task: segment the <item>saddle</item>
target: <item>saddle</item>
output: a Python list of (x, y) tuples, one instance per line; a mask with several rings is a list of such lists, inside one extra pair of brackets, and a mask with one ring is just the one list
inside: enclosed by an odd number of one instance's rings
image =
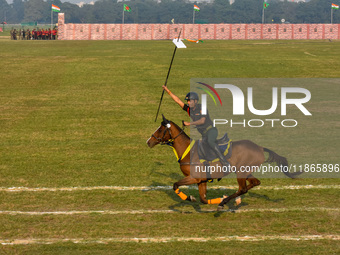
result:
[[(199, 159), (201, 163), (208, 163), (215, 162), (219, 161), (219, 159), (215, 152), (211, 149), (207, 141), (203, 140), (199, 140), (198, 143), (198, 153)], [(232, 155), (232, 140), (229, 139), (227, 133), (225, 133), (223, 137), (217, 140), (217, 144), (221, 152), (222, 152), (226, 159), (229, 159)]]

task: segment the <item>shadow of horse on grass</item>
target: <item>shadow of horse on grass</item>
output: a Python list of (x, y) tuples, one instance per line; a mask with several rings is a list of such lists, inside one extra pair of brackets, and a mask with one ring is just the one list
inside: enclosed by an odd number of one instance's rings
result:
[[(246, 208), (248, 205), (248, 203), (244, 201), (241, 204), (237, 205), (233, 203), (228, 204), (228, 208), (224, 210), (216, 212), (215, 210), (206, 209), (207, 205), (203, 205), (204, 208), (202, 208), (202, 205), (197, 202), (194, 203), (190, 201), (178, 201), (178, 196), (172, 192), (172, 189), (166, 189), (170, 186), (164, 183), (160, 182), (153, 181), (150, 185), (150, 187), (155, 187), (154, 191), (155, 190), (161, 191), (165, 194), (172, 200), (177, 203), (168, 206), (168, 209), (174, 212), (184, 214), (203, 213), (214, 214), (215, 217), (219, 217), (224, 213), (234, 213), (238, 210), (242, 208)], [(285, 199), (272, 199), (265, 195), (259, 194), (252, 192), (248, 192), (247, 195), (243, 195), (242, 197), (248, 196), (252, 198), (261, 199), (270, 202), (279, 203)], [(233, 194), (234, 191), (231, 189), (226, 189), (212, 189), (208, 192), (212, 195), (217, 196), (221, 193), (226, 194)], [(169, 174), (171, 175), (161, 174), (176, 180), (178, 178), (178, 174)], [(194, 188), (188, 188), (193, 195), (198, 195), (198, 190)], [(149, 192), (153, 191), (153, 189), (149, 189), (142, 192)], [(158, 187), (166, 187), (164, 188), (156, 188)]]

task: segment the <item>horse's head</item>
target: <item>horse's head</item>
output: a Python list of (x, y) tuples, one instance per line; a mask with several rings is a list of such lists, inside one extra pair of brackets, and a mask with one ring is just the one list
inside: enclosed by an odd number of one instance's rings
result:
[(169, 120), (167, 120), (162, 114), (163, 118), (163, 121), (162, 121), (160, 126), (152, 135), (147, 141), (148, 146), (151, 148), (158, 144), (172, 144), (174, 140), (178, 135), (177, 133), (176, 135), (176, 131), (179, 127)]

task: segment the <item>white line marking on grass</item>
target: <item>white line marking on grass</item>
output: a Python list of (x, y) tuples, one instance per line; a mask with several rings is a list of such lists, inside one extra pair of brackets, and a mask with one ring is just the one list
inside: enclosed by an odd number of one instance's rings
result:
[(0, 240), (0, 244), (5, 245), (22, 245), (45, 244), (51, 244), (60, 243), (71, 242), (75, 244), (96, 244), (121, 243), (157, 243), (180, 242), (202, 242), (215, 241), (219, 242), (234, 241), (248, 241), (252, 242), (259, 241), (282, 240), (287, 241), (303, 241), (326, 240), (331, 240), (340, 241), (340, 235), (271, 235), (269, 236), (233, 236), (211, 237), (139, 237), (105, 238), (92, 239), (76, 238), (52, 238), (30, 239), (6, 239)]
[(304, 54), (309, 55), (315, 57), (317, 56), (308, 52), (304, 52)]
[[(167, 190), (171, 190), (174, 188), (171, 186), (93, 186), (91, 187), (57, 187), (53, 188), (43, 187), (39, 188), (21, 187), (0, 187), (0, 192), (43, 192), (47, 191), (52, 192), (67, 191), (71, 192), (76, 191), (82, 191), (105, 190), (131, 191), (133, 191)], [(254, 188), (254, 190), (288, 190), (311, 189), (340, 189), (340, 185), (291, 185), (287, 186), (259, 186)], [(229, 189), (238, 189), (238, 186), (210, 186), (209, 189), (220, 189), (224, 190)], [(197, 191), (197, 186), (182, 186), (181, 189), (196, 189)]]
[[(96, 210), (92, 211), (51, 211), (47, 212), (39, 211), (34, 212), (24, 211), (0, 211), (0, 214), (7, 215), (28, 215), (32, 216), (49, 215), (60, 215), (95, 214), (109, 214), (113, 215), (124, 214), (144, 214), (167, 213), (212, 213), (217, 211), (215, 210), (203, 210), (199, 211), (189, 210), (185, 211), (185, 210), (181, 211), (177, 210), (123, 210), (119, 211), (107, 210)], [(275, 213), (290, 212), (294, 211), (303, 212), (322, 211), (327, 212), (340, 212), (340, 208), (313, 207), (295, 207), (291, 208), (267, 208), (245, 209), (241, 209), (237, 210), (231, 209), (220, 211), (223, 212), (243, 213), (262, 212), (270, 212)]]
[(35, 216), (44, 215), (66, 215), (87, 214), (110, 214), (114, 215), (119, 214), (142, 214), (163, 213), (172, 213), (175, 211), (169, 210), (131, 210), (121, 211), (101, 210), (96, 210), (94, 211), (55, 211), (43, 212), (35, 211), (37, 212), (21, 211), (0, 211), (0, 214), (15, 215), (32, 215), (30, 216), (37, 215)]

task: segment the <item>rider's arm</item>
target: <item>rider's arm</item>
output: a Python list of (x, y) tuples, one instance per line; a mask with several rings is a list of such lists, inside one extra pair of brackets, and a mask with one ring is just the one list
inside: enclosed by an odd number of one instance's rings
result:
[(203, 125), (205, 123), (206, 119), (206, 117), (201, 117), (200, 119), (192, 122), (184, 122), (185, 127), (186, 126), (195, 125)]
[(183, 109), (184, 105), (184, 103), (175, 95), (166, 87), (168, 86), (163, 85), (163, 89), (167, 92), (176, 103)]

